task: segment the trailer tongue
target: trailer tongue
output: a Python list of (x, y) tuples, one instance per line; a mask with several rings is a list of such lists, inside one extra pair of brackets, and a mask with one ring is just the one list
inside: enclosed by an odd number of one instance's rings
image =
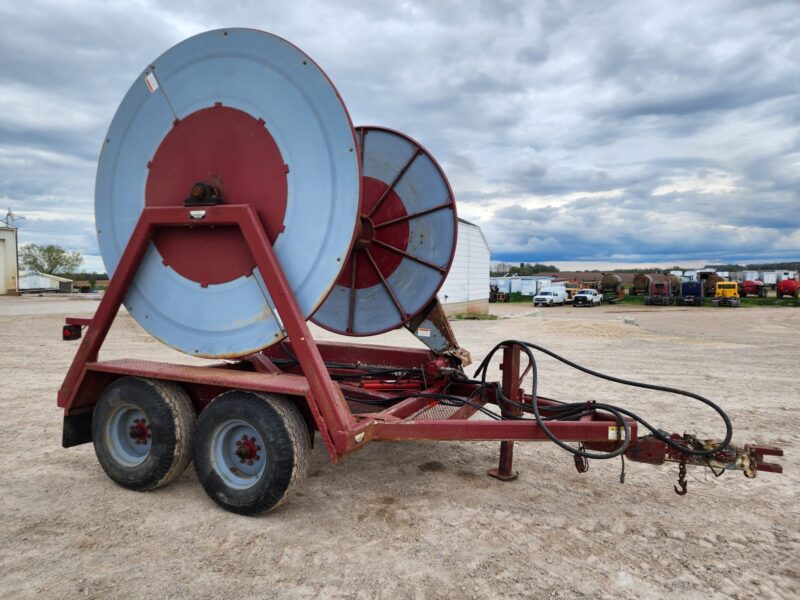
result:
[[(303, 479), (314, 434), (318, 431), (333, 463), (378, 440), (500, 440), (500, 465), (489, 474), (503, 480), (514, 479), (513, 450), (516, 441), (551, 441), (573, 455), (577, 470), (585, 472), (589, 460), (622, 458), (654, 464), (679, 463), (678, 494), (686, 491), (685, 469), (689, 465), (705, 466), (716, 473), (738, 469), (751, 478), (759, 471), (782, 472), (764, 457), (783, 455), (776, 447), (731, 445), (732, 423), (720, 407), (695, 393), (598, 374), (533, 343), (509, 339), (497, 345), (469, 377), (470, 354), (459, 345), (435, 296), (451, 264), (457, 231), (454, 199), (442, 169), (420, 144), (399, 132), (376, 128), (354, 129), (335, 87), (309, 57), (283, 40), (255, 30), (226, 29), (204, 33), (180, 44), (155, 61), (129, 91), (112, 123), (98, 170), (96, 208), (101, 251), (112, 278), (93, 319), (67, 318), (64, 339), (83, 338), (57, 398), (64, 411), (63, 446), (93, 442), (100, 463), (112, 480), (129, 489), (149, 490), (169, 483), (192, 462), (207, 495), (227, 510), (250, 515), (278, 507)], [(589, 374), (624, 385), (683, 395), (716, 410), (726, 427), (721, 442), (664, 432), (623, 407), (594, 401), (564, 402), (539, 396), (537, 354), (547, 355)], [(123, 301), (131, 315), (156, 338), (190, 355), (220, 359), (207, 367), (135, 359), (99, 360), (100, 349)], [(403, 348), (315, 342), (306, 321), (312, 317), (325, 327), (355, 337), (402, 327), (428, 348)], [(502, 381), (493, 381), (488, 370), (495, 355), (501, 356)]]

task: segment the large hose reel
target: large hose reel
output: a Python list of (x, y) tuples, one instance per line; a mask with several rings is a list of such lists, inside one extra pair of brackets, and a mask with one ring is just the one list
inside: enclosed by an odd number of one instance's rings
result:
[[(453, 194), (441, 168), (419, 143), (400, 133), (377, 127), (354, 128), (342, 99), (321, 68), (297, 47), (274, 35), (251, 29), (222, 29), (199, 34), (174, 46), (150, 64), (132, 84), (116, 113), (103, 144), (96, 181), (95, 208), (99, 246), (107, 271), (112, 275), (144, 206), (182, 206), (194, 203), (247, 204), (256, 212), (269, 238), (302, 314), (330, 330), (349, 335), (371, 335), (405, 325), (429, 305), (444, 280), (453, 258), (457, 228)], [(145, 330), (165, 343), (192, 356), (240, 358), (283, 340), (286, 334), (253, 258), (236, 229), (186, 228), (156, 234), (124, 302), (128, 311)]]

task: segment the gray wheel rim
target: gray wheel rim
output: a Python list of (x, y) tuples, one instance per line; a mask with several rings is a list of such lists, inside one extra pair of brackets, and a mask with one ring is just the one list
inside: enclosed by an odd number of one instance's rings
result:
[(225, 483), (229, 487), (239, 490), (247, 489), (255, 485), (263, 475), (266, 464), (263, 439), (253, 426), (241, 419), (230, 419), (219, 425), (214, 431), (211, 437), (211, 457), (213, 469)]
[(139, 408), (132, 404), (125, 403), (116, 407), (107, 422), (105, 430), (106, 444), (114, 460), (123, 466), (131, 468), (141, 465), (149, 455), (152, 447), (152, 435), (149, 421), (146, 416)]

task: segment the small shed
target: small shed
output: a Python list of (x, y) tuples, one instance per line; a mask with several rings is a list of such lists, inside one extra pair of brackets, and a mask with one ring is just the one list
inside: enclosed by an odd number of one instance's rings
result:
[(55, 293), (61, 292), (66, 293), (73, 293), (73, 281), (67, 278), (35, 271), (25, 271), (20, 273), (19, 282), (19, 289), (21, 293), (42, 293), (46, 292)]
[(459, 218), (456, 250), (451, 268), (438, 294), (439, 300), (447, 314), (468, 313), (488, 314), (489, 302), (490, 249), (479, 226)]
[(0, 295), (18, 295), (17, 253), (17, 229), (13, 227), (0, 226)]

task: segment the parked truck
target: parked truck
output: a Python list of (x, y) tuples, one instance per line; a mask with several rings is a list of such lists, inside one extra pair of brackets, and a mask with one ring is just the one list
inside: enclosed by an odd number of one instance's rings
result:
[(672, 305), (672, 292), (671, 283), (668, 279), (661, 281), (651, 281), (650, 287), (647, 295), (645, 299), (645, 304), (650, 305)]
[(629, 293), (632, 295), (648, 294), (653, 280), (650, 275), (642, 273), (637, 273), (633, 279), (632, 286)]
[(581, 288), (581, 284), (576, 281), (569, 281), (565, 283), (565, 290), (567, 294), (567, 300), (572, 301), (574, 297), (579, 291)]
[(715, 297), (718, 282), (719, 283), (725, 281), (725, 279), (715, 272), (702, 271), (698, 271), (697, 275), (698, 279), (703, 283), (705, 297)]
[(601, 288), (600, 291), (605, 302), (613, 303), (624, 298), (624, 288), (620, 276), (612, 273), (607, 273), (603, 275), (600, 284)]
[(728, 281), (718, 281), (716, 284), (714, 297), (712, 300), (712, 306), (717, 307), (723, 306), (738, 307), (740, 303), (738, 285), (736, 282)]
[(777, 298), (781, 298), (784, 296), (790, 296), (796, 298), (800, 298), (800, 282), (794, 279), (783, 279), (776, 285), (776, 292)]
[(672, 274), (666, 276), (669, 281), (671, 285), (671, 289), (676, 296), (679, 294), (681, 283), (683, 282), (683, 278)]
[(758, 279), (764, 282), (765, 286), (767, 286), (773, 289), (777, 289), (777, 275), (776, 271), (760, 271), (759, 274)]
[(767, 286), (765, 286), (763, 281), (757, 279), (753, 280), (748, 279), (741, 282), (739, 289), (740, 297), (744, 298), (748, 296), (765, 297), (767, 296)]
[(676, 299), (676, 305), (687, 305), (702, 306), (704, 301), (704, 292), (702, 283), (698, 281), (685, 281), (680, 284), (679, 293)]

